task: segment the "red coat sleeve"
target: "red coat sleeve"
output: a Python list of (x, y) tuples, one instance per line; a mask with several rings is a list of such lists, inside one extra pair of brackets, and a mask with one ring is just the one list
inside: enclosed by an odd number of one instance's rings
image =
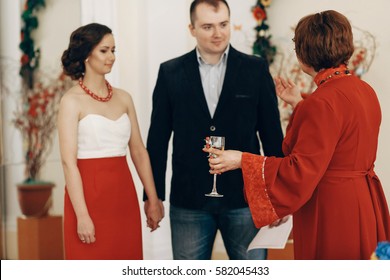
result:
[(255, 224), (258, 228), (271, 223), (279, 218), (269, 198), (267, 186), (265, 185), (264, 174), (264, 168), (265, 162), (267, 158), (262, 156), (257, 155), (248, 153), (243, 153), (242, 158), (242, 165), (244, 184), (244, 192), (252, 214), (253, 220)]
[(338, 140), (341, 129), (337, 116), (329, 102), (316, 98), (307, 98), (294, 112), (284, 141), (286, 157), (282, 158), (265, 157), (244, 153), (242, 157), (242, 167), (244, 182), (244, 191), (256, 226), (261, 227), (267, 225), (280, 218), (293, 213), (300, 208), (309, 200), (327, 168), (331, 159)]

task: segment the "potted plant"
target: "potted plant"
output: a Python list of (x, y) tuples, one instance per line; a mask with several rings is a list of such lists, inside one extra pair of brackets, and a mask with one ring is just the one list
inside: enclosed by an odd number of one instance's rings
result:
[(39, 180), (39, 174), (42, 167), (52, 146), (53, 134), (56, 127), (56, 116), (58, 109), (59, 100), (68, 86), (69, 81), (62, 74), (59, 78), (51, 79), (48, 82), (43, 80), (48, 78), (34, 72), (34, 82), (32, 88), (24, 87), (24, 91), (21, 99), (20, 107), (16, 110), (13, 122), (15, 126), (20, 132), (23, 138), (24, 146), (25, 162), (26, 166), (25, 170), (26, 178), (23, 183), (18, 184), (18, 197), (22, 212), (25, 216), (46, 216), (51, 205), (51, 194), (54, 183)]
[(30, 216), (39, 217), (47, 215), (51, 204), (51, 199), (53, 183), (40, 180), (39, 175), (41, 169), (47, 158), (48, 153), (51, 149), (53, 136), (54, 131), (56, 127), (56, 116), (58, 109), (58, 104), (62, 95), (69, 86), (71, 82), (62, 74), (58, 77), (54, 77), (50, 74), (44, 73), (38, 69), (40, 54), (40, 50), (34, 47), (34, 41), (31, 36), (31, 32), (38, 27), (38, 20), (35, 14), (37, 10), (45, 5), (44, 0), (26, 0), (22, 17), (24, 25), (21, 31), (21, 42), (19, 46), (22, 51), (20, 63), (20, 75), (22, 79), (22, 91), (19, 106), (15, 112), (13, 123), (20, 132), (23, 139), (24, 145), (25, 162), (26, 166), (25, 170), (26, 178), (23, 183), (18, 184), (18, 198), (22, 213), (26, 216)]

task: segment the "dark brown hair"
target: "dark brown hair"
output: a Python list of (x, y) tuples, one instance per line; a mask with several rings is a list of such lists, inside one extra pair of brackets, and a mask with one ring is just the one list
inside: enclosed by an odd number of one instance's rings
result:
[(222, 3), (225, 4), (228, 9), (229, 15), (230, 17), (230, 8), (226, 0), (195, 0), (191, 3), (190, 10), (190, 16), (191, 24), (194, 25), (196, 15), (195, 14), (196, 7), (200, 4), (205, 3), (209, 5), (215, 7), (213, 8), (218, 9), (220, 4)]
[(342, 64), (348, 64), (348, 61), (352, 55), (354, 50), (352, 28), (348, 20), (344, 15), (332, 10), (328, 10), (320, 13), (309, 15), (301, 19), (296, 27), (294, 39), (297, 58), (304, 64), (314, 68), (316, 72), (324, 69), (336, 67)]
[(64, 51), (61, 59), (64, 73), (69, 76), (74, 80), (82, 77), (85, 71), (85, 60), (90, 54), (94, 48), (98, 45), (105, 35), (112, 34), (112, 30), (106, 26), (97, 23), (93, 23), (80, 27), (71, 33), (68, 49)]

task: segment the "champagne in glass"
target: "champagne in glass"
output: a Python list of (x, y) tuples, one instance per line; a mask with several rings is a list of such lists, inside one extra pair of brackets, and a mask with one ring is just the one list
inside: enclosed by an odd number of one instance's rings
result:
[[(225, 137), (217, 136), (211, 136), (207, 138), (206, 139), (206, 145), (208, 145), (213, 148), (221, 150), (224, 150), (225, 146)], [(223, 195), (222, 195), (217, 192), (217, 188), (216, 184), (217, 174), (214, 174), (213, 181), (213, 185), (211, 193), (205, 194), (205, 196), (214, 197), (223, 197)], [(208, 156), (215, 157), (217, 156), (215, 154), (211, 154)]]

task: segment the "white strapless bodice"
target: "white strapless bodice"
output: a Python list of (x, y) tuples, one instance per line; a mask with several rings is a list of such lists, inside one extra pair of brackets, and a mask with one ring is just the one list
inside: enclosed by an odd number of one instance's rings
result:
[(89, 114), (79, 121), (78, 128), (78, 151), (77, 158), (81, 159), (94, 158), (114, 157), (126, 155), (128, 143), (130, 138), (131, 128), (131, 124), (128, 115), (125, 113), (116, 120), (112, 120), (101, 115), (97, 114)]

